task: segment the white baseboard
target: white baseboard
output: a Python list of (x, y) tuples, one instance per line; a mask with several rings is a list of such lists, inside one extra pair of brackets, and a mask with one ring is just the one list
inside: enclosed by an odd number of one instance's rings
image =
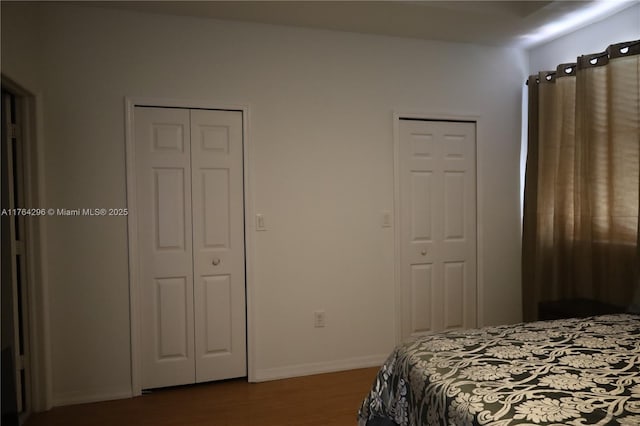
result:
[(128, 398), (134, 397), (130, 388), (128, 389), (101, 390), (95, 391), (76, 391), (60, 393), (54, 393), (53, 398), (53, 406), (58, 406), (71, 405), (95, 402)]
[(382, 365), (387, 358), (389, 354), (352, 358), (341, 360), (315, 363), (299, 364), (290, 366), (265, 369), (257, 369), (251, 382), (258, 382), (281, 379), (324, 373), (328, 373), (361, 368), (378, 367)]

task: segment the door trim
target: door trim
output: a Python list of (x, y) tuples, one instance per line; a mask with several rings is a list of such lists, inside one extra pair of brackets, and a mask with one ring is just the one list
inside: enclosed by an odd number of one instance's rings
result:
[(462, 115), (395, 110), (393, 110), (393, 172), (394, 184), (393, 188), (394, 218), (394, 264), (395, 306), (395, 340), (397, 345), (402, 342), (402, 307), (401, 266), (400, 250), (401, 242), (400, 217), (400, 139), (399, 123), (400, 119), (408, 119), (430, 121), (474, 122), (476, 126), (476, 255), (476, 325), (481, 328), (484, 324), (484, 304), (483, 277), (484, 273), (483, 262), (483, 208), (482, 201), (484, 197), (482, 180), (483, 172), (482, 152), (481, 147), (483, 138), (482, 134), (481, 117), (477, 115)]
[[(46, 228), (47, 220), (43, 215), (24, 222), (27, 240), (26, 251), (26, 271), (27, 291), (30, 296), (27, 301), (27, 314), (29, 325), (27, 338), (30, 348), (29, 367), (31, 371), (30, 386), (31, 412), (37, 412), (51, 409), (53, 401), (49, 309), (49, 302), (46, 245)], [(21, 100), (22, 128), (24, 180), (23, 192), (25, 207), (34, 208), (45, 208), (45, 183), (42, 98), (41, 93), (33, 93), (2, 73), (1, 78), (2, 86)]]
[(136, 106), (223, 110), (241, 111), (243, 119), (243, 155), (244, 199), (245, 267), (246, 312), (247, 328), (247, 372), (249, 381), (254, 381), (255, 377), (254, 358), (254, 302), (254, 252), (255, 242), (253, 230), (254, 205), (253, 201), (252, 152), (249, 134), (250, 107), (246, 105), (237, 105), (223, 104), (210, 101), (158, 98), (125, 97), (126, 180), (128, 215), (127, 219), (130, 302), (131, 362), (131, 391), (133, 396), (139, 396), (142, 392), (141, 369), (141, 352), (140, 326), (141, 322), (140, 291), (138, 264), (137, 224), (135, 219), (137, 214), (136, 197), (134, 134), (134, 111)]

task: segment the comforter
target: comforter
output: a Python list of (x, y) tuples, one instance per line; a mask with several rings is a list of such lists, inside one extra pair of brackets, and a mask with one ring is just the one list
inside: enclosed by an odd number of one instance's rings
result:
[(398, 346), (381, 368), (370, 392), (362, 404), (358, 417), (359, 426), (386, 425), (491, 425), (502, 426), (519, 424), (538, 425), (582, 425), (601, 424), (640, 425), (640, 316), (622, 314), (587, 318), (538, 322), (435, 334)]

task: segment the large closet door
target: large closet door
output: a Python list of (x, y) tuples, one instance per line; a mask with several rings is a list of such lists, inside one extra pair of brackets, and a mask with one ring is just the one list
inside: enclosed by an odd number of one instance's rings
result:
[(400, 228), (401, 329), (403, 339), (431, 332), (457, 328), (468, 328), (476, 325), (476, 218), (475, 123), (410, 120), (400, 119), (399, 124)]
[(135, 148), (139, 270), (141, 294), (141, 373), (143, 389), (246, 376), (243, 172), (242, 113), (237, 111), (198, 110), (144, 107), (135, 107)]

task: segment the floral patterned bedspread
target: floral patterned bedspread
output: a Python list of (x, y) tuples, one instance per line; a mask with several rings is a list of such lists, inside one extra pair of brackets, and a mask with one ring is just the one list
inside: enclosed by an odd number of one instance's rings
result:
[(362, 404), (358, 418), (360, 426), (384, 424), (393, 425), (541, 425), (640, 425), (640, 316), (621, 314), (578, 319), (538, 322), (435, 334), (398, 346), (382, 367), (370, 392)]

